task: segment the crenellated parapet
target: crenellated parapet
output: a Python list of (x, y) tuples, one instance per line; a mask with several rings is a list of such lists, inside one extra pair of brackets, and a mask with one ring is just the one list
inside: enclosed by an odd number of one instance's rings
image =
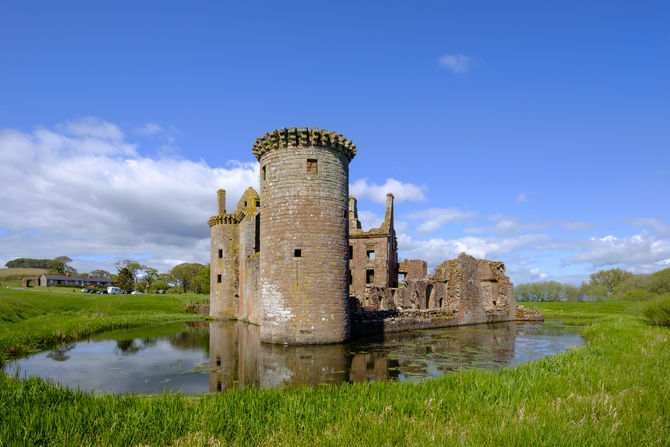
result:
[(356, 147), (354, 143), (340, 134), (325, 129), (311, 128), (313, 129), (291, 127), (291, 128), (283, 128), (269, 132), (257, 139), (252, 148), (253, 153), (259, 161), (265, 153), (272, 150), (283, 149), (299, 146), (309, 146), (326, 148), (344, 154), (350, 162), (356, 154)]
[(244, 215), (240, 212), (236, 212), (231, 214), (222, 214), (211, 217), (208, 221), (209, 226), (212, 227), (216, 225), (229, 224), (238, 224), (242, 219)]

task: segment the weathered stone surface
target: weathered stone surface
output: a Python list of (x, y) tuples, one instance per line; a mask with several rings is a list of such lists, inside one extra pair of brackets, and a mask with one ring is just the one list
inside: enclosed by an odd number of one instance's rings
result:
[(365, 231), (358, 220), (356, 199), (348, 196), (349, 163), (356, 153), (356, 146), (341, 135), (321, 129), (303, 128), (279, 129), (265, 134), (254, 142), (253, 152), (260, 162), (261, 182), (260, 195), (250, 187), (243, 195), (234, 213), (225, 213), (225, 190), (217, 192), (218, 214), (209, 219), (212, 237), (210, 315), (222, 318), (238, 318), (260, 325), (260, 341), (281, 344), (309, 344), (342, 342), (350, 336), (350, 317), (354, 323), (355, 333), (404, 330), (502, 321), (542, 319), (539, 312), (525, 309), (515, 304), (512, 284), (506, 275), (504, 263), (476, 259), (463, 253), (456, 259), (446, 261), (436, 267), (433, 275), (427, 273), (427, 263), (422, 260), (407, 260), (398, 264), (392, 193), (387, 195), (386, 214), (381, 227)]

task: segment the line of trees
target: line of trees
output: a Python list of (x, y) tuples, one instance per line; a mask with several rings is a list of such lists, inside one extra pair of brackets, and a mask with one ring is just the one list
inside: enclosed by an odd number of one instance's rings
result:
[[(115, 285), (125, 290), (154, 291), (167, 290), (172, 287), (182, 292), (189, 292), (205, 294), (210, 292), (210, 266), (197, 263), (183, 263), (174, 267), (167, 273), (159, 273), (157, 269), (133, 259), (125, 259), (114, 263), (117, 273), (113, 274), (105, 270), (99, 269), (91, 271), (89, 275), (93, 277), (99, 277), (110, 278)], [(7, 268), (35, 268), (44, 269), (51, 274), (77, 274), (76, 269), (71, 266), (72, 258), (61, 256), (53, 259), (17, 258), (6, 263)]]
[(635, 275), (630, 272), (615, 268), (617, 269), (601, 270), (590, 275), (588, 282), (584, 282), (579, 286), (559, 283), (555, 281), (538, 282), (522, 284), (515, 287), (515, 297), (517, 301), (590, 301), (619, 300), (638, 301), (652, 299), (663, 294), (670, 293), (670, 268), (662, 270), (653, 274), (643, 274)]
[(76, 269), (69, 265), (73, 260), (66, 256), (61, 256), (54, 259), (19, 258), (9, 261), (4, 265), (8, 268), (30, 268), (45, 269), (50, 273), (57, 274), (76, 273)]

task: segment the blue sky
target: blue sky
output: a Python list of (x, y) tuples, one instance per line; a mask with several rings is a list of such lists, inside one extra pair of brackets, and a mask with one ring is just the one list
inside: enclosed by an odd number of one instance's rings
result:
[(549, 279), (577, 282), (599, 268), (620, 267), (636, 272), (649, 272), (670, 266), (670, 10), (669, 2), (127, 2), (25, 2), (0, 0), (0, 199), (0, 263), (18, 257), (72, 256), (78, 269), (111, 268), (116, 259), (132, 256), (165, 271), (177, 262), (208, 261), (208, 216), (215, 213), (215, 189), (229, 189), (229, 209), (247, 185), (257, 185), (257, 168), (250, 147), (260, 134), (285, 126), (315, 126), (338, 131), (358, 144), (358, 153), (350, 167), (351, 190), (358, 195), (364, 224), (376, 225), (383, 214), (382, 196), (388, 188), (395, 193), (401, 257), (427, 259), (432, 266), (461, 252), (504, 261), (514, 282)]

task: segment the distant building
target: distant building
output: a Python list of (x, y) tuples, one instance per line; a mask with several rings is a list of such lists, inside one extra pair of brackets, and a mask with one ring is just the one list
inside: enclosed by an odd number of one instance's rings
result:
[(50, 287), (61, 284), (63, 285), (84, 286), (106, 287), (111, 285), (111, 279), (103, 277), (80, 276), (60, 275), (55, 275), (45, 274), (38, 278), (37, 285), (40, 286), (46, 286)]

